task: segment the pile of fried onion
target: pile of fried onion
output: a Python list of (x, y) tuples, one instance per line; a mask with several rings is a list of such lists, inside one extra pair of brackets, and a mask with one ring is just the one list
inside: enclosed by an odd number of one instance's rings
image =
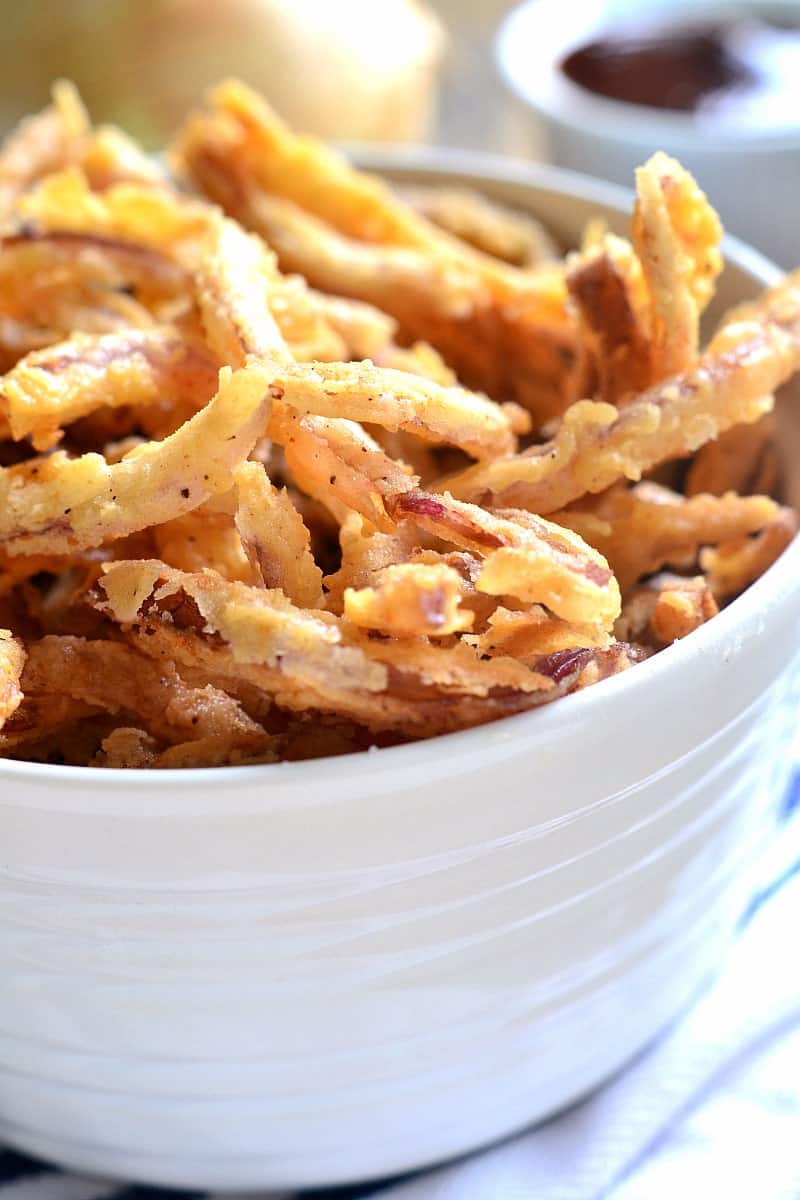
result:
[(162, 167), (116, 128), (93, 128), (73, 87), (57, 84), (51, 106), (16, 129), (0, 156), (0, 756), (95, 766), (163, 768), (293, 760), (348, 752), (465, 728), (533, 708), (626, 669), (704, 624), (768, 568), (796, 533), (795, 514), (781, 505), (772, 420), (773, 392), (800, 367), (800, 272), (726, 318), (703, 346), (699, 326), (722, 266), (720, 221), (690, 174), (662, 153), (640, 168), (629, 240), (594, 222), (566, 258), (533, 218), (459, 189), (392, 190), (313, 140), (294, 134), (244, 85), (228, 81), (180, 131)]

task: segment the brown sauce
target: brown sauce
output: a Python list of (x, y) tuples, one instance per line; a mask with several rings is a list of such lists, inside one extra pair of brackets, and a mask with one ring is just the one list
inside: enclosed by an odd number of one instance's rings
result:
[(576, 49), (560, 63), (562, 72), (577, 85), (599, 96), (655, 108), (696, 113), (725, 110), (747, 111), (768, 121), (772, 117), (787, 119), (800, 103), (800, 18), (796, 24), (764, 19), (745, 18), (726, 24), (686, 28), (636, 29), (615, 36), (611, 33)]

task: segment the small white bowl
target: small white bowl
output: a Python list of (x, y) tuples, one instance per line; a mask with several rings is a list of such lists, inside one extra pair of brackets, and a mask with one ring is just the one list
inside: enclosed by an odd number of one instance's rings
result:
[(573, 50), (603, 34), (621, 30), (635, 17), (651, 26), (672, 24), (684, 29), (704, 25), (734, 13), (765, 13), (797, 21), (800, 11), (795, 0), (656, 0), (645, 6), (621, 0), (525, 0), (506, 17), (496, 40), (496, 57), (501, 74), (545, 138), (553, 163), (628, 185), (635, 169), (657, 149), (677, 157), (694, 173), (719, 210), (727, 229), (746, 239), (787, 269), (800, 261), (800, 111), (797, 104), (787, 104), (783, 123), (765, 127), (730, 118), (705, 122), (688, 113), (663, 110), (612, 100), (581, 88), (565, 76), (558, 65)]
[[(710, 624), (635, 669), (545, 709), (427, 742), (318, 762), (208, 771), (120, 772), (0, 762), (0, 1141), (85, 1171), (194, 1188), (255, 1189), (329, 1184), (401, 1172), (465, 1152), (564, 1108), (617, 1070), (678, 1015), (715, 970), (751, 893), (755, 855), (770, 837), (789, 765), (800, 610), (800, 542), (795, 542), (765, 576)], [(431, 155), (385, 154), (369, 162), (395, 179), (473, 185), (542, 216), (563, 240), (574, 243), (590, 215), (624, 228), (631, 197), (568, 173), (440, 152)], [(740, 301), (776, 278), (775, 268), (741, 245), (729, 241), (719, 305)], [(787, 459), (800, 485), (800, 455)]]

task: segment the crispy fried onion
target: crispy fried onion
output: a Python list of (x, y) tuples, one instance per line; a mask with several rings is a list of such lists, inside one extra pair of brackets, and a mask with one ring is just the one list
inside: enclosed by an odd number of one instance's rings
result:
[(9, 630), (0, 629), (0, 729), (18, 708), (23, 698), (23, 693), (20, 686), (20, 680), (26, 658), (26, 654), (21, 642), (16, 639)]
[(296, 411), (331, 418), (337, 417), (380, 425), (390, 431), (405, 431), (431, 442), (453, 444), (479, 459), (511, 451), (515, 443), (508, 415), (502, 408), (484, 397), (457, 387), (446, 387), (404, 371), (375, 367), (369, 362), (353, 363), (285, 365), (277, 370), (272, 388), (272, 399)]
[[(215, 310), (233, 304), (241, 316), (246, 315), (246, 294), (267, 281), (269, 314), (260, 314), (262, 338), (275, 320), (294, 357), (302, 361), (370, 357), (381, 352), (388, 360), (399, 351), (394, 342), (396, 327), (392, 319), (372, 306), (312, 291), (300, 276), (280, 276), (273, 255), (260, 241), (220, 218), (219, 213), (181, 196), (162, 183), (156, 195), (152, 187), (133, 182), (110, 187), (100, 195), (92, 191), (90, 179), (77, 168), (49, 180), (24, 201), (25, 214), (37, 230), (16, 236), (45, 242), (54, 240), (80, 246), (92, 240), (101, 250), (104, 244), (119, 258), (125, 251), (155, 260), (158, 274), (190, 271), (195, 276), (195, 288), (205, 295), (205, 314), (212, 329), (220, 330)], [(222, 360), (232, 365), (242, 365), (230, 341), (220, 347)], [(251, 352), (258, 350), (258, 326), (250, 323)], [(137, 218), (137, 205), (145, 215), (144, 223)], [(58, 208), (66, 196), (70, 210)]]
[(718, 544), (759, 532), (773, 520), (777, 510), (775, 502), (764, 496), (741, 497), (731, 492), (725, 496), (699, 495), (688, 498), (651, 482), (644, 482), (631, 488), (617, 486), (597, 498), (552, 515), (552, 520), (576, 532), (607, 559), (624, 594), (640, 577), (654, 573), (667, 563), (684, 567), (694, 565), (700, 547)]
[[(93, 233), (58, 230), (43, 232), (27, 227), (0, 238), (0, 274), (2, 307), (4, 312), (71, 332), (91, 330), (74, 323), (86, 313), (95, 312), (100, 316), (115, 303), (128, 302), (118, 310), (123, 315), (142, 320), (143, 305), (156, 312), (161, 304), (179, 310), (189, 290), (189, 277), (182, 267), (159, 252), (137, 243)], [(129, 291), (135, 294), (139, 307), (132, 307)]]
[(718, 438), (703, 445), (691, 461), (686, 473), (685, 490), (689, 496), (704, 492), (719, 496), (731, 490), (744, 494), (769, 493), (775, 490), (779, 481), (779, 466), (774, 442), (776, 430), (774, 414), (768, 413), (753, 425), (734, 426)]
[[(26, 703), (29, 695), (34, 702), (41, 697), (64, 697), (89, 710), (136, 718), (147, 732), (164, 743), (180, 743), (200, 738), (214, 737), (224, 739), (228, 745), (255, 750), (263, 748), (269, 739), (263, 728), (246, 714), (232, 697), (212, 686), (191, 687), (182, 680), (171, 663), (155, 663), (131, 647), (120, 643), (71, 637), (48, 636), (30, 644), (21, 684), (27, 699), (19, 711), (19, 730), (23, 733), (27, 726)], [(16, 725), (13, 720), (6, 729), (7, 736), (13, 740)]]
[(29, 436), (37, 450), (48, 449), (62, 437), (64, 426), (102, 407), (157, 405), (168, 411), (173, 408), (198, 410), (213, 396), (217, 385), (217, 367), (203, 352), (187, 344), (174, 330), (159, 328), (144, 330), (130, 330), (98, 336), (77, 334), (65, 342), (25, 356), (1, 381), (0, 402), (15, 441)]
[[(559, 660), (561, 670), (574, 668), (576, 662), (580, 663), (580, 672), (572, 691), (578, 691), (619, 674), (647, 658), (650, 652), (648, 648), (635, 643), (615, 642), (605, 648), (564, 651), (549, 657)], [(541, 660), (538, 669), (542, 669)]]
[(295, 365), (269, 310), (270, 279), (275, 275), (260, 240), (245, 234), (233, 221), (220, 219), (213, 228), (213, 249), (197, 267), (199, 300), (209, 340), (220, 360), (238, 367), (250, 358), (273, 359), (286, 364), (276, 376), (271, 394), (276, 402), (300, 412), (330, 418), (372, 422), (391, 430), (405, 430), (430, 441), (454, 443), (477, 457), (509, 452), (515, 444), (508, 414), (486, 398), (456, 387), (446, 387), (406, 372), (373, 366), (371, 362), (304, 365)]
[(558, 247), (543, 225), (529, 215), (490, 200), (480, 193), (466, 189), (439, 187), (412, 187), (401, 190), (402, 198), (436, 225), (482, 252), (515, 266), (528, 268), (559, 259)]
[(161, 749), (157, 740), (144, 730), (133, 727), (119, 726), (102, 740), (100, 748), (90, 765), (98, 767), (164, 769), (241, 765), (275, 762), (278, 756), (276, 751), (277, 739), (262, 737), (260, 745), (237, 745), (233, 738), (223, 735), (210, 735), (180, 743)]
[(709, 587), (718, 602), (723, 603), (738, 595), (765, 572), (792, 541), (798, 530), (798, 517), (791, 508), (779, 508), (769, 523), (753, 537), (740, 537), (713, 547), (708, 547), (702, 550), (699, 558), (701, 569), (705, 572)]
[(800, 275), (798, 271), (722, 327), (695, 368), (643, 393), (620, 411), (604, 402), (579, 401), (568, 409), (553, 439), (520, 454), (474, 466), (442, 482), (442, 486), (460, 498), (550, 512), (563, 507), (586, 492), (600, 493), (621, 477), (638, 480), (643, 472), (662, 462), (686, 455), (738, 423), (754, 423), (772, 408), (772, 392), (800, 367)]
[[(232, 490), (211, 497), (196, 508), (148, 530), (151, 546), (141, 548), (141, 552), (154, 553), (167, 564), (178, 569), (191, 572), (210, 567), (226, 578), (250, 583), (254, 581), (253, 569), (235, 522), (235, 494)], [(116, 558), (129, 558), (131, 554), (115, 554)]]
[(387, 566), (374, 579), (373, 585), (359, 589), (347, 588), (344, 594), (344, 614), (354, 625), (377, 630), (396, 637), (442, 637), (471, 628), (474, 614), (460, 609), (462, 577), (454, 568), (443, 563), (414, 562)]
[(121, 129), (111, 126), (102, 126), (92, 130), (80, 157), (80, 164), (93, 190), (103, 191), (115, 184), (125, 183), (170, 189), (172, 185), (162, 163), (156, 156), (149, 154)]
[(571, 622), (610, 627), (619, 612), (620, 598), (618, 585), (605, 559), (575, 534), (531, 513), (510, 511), (490, 513), (473, 505), (458, 502), (446, 493), (440, 495), (414, 490), (397, 497), (390, 507), (395, 520), (409, 519), (417, 526), (449, 543), (480, 556), (484, 561), (475, 585), (477, 590), (495, 596), (514, 596), (527, 603), (544, 605), (555, 615)]
[(311, 553), (309, 532), (285, 489), (279, 490), (272, 485), (262, 465), (255, 462), (248, 462), (239, 467), (235, 473), (236, 495), (235, 524), (257, 580), (267, 589), (280, 588), (296, 605), (311, 608), (320, 608), (322, 593), (322, 573)]
[(629, 243), (612, 235), (604, 234), (598, 241), (591, 240), (581, 253), (568, 258), (567, 285), (570, 296), (579, 311), (582, 328), (598, 378), (598, 396), (605, 401), (616, 405), (630, 395), (643, 390), (655, 381), (649, 300), (640, 263)]
[(637, 198), (633, 221), (633, 240), (645, 274), (652, 301), (654, 380), (660, 379), (689, 369), (696, 360), (699, 340), (699, 317), (713, 294), (715, 281), (724, 265), (720, 249), (722, 228), (717, 215), (692, 177), (679, 163), (662, 152), (658, 152), (636, 172)]
[[(800, 366), (800, 273), (728, 317), (701, 358), (697, 330), (720, 268), (718, 220), (690, 175), (660, 154), (639, 171), (631, 243), (594, 225), (569, 263), (531, 264), (537, 230), (480, 200), (453, 196), (412, 206), (311, 139), (294, 136), (247, 88), (227, 83), (183, 130), (174, 158), (220, 209), (189, 194), (117, 130), (91, 130), (75, 95), (67, 91), (0, 150), (0, 492), (0, 626), (0, 701), (0, 754), (100, 766), (157, 767), (264, 762), (351, 751), (454, 730), (517, 713), (620, 672), (703, 624), (772, 563), (796, 532), (797, 518), (757, 492), (772, 486), (771, 392)], [(516, 438), (533, 433), (539, 443), (518, 454)]]
[(24, 120), (4, 142), (0, 151), (0, 220), (10, 215), (19, 196), (39, 178), (79, 159), (84, 150), (89, 129), (89, 119), (74, 85), (61, 80), (53, 86), (53, 103), (40, 113)]
[(633, 591), (624, 604), (622, 612), (615, 626), (616, 635), (621, 639), (643, 643), (657, 650), (686, 636), (716, 615), (719, 610), (713, 592), (704, 576), (687, 577), (664, 573), (654, 577)]
[(501, 604), (488, 616), (486, 628), (480, 635), (466, 637), (481, 655), (507, 655), (533, 667), (542, 656), (569, 650), (607, 647), (612, 642), (608, 630), (601, 624), (576, 624), (556, 617), (539, 604), (525, 609), (513, 609)]
[(89, 453), (73, 459), (60, 452), (0, 471), (0, 543), (8, 554), (56, 554), (92, 546), (165, 521), (193, 509), (210, 495), (232, 487), (234, 471), (247, 456), (268, 419), (270, 374), (266, 368), (256, 365), (232, 373), (227, 367), (220, 372), (218, 393), (210, 403), (163, 442), (140, 444), (111, 466), (101, 454)]
[(385, 569), (405, 564), (438, 568), (445, 567), (456, 575), (445, 575), (457, 596), (463, 628), (481, 629), (498, 604), (494, 598), (477, 591), (475, 584), (481, 569), (481, 561), (476, 555), (456, 550), (441, 551), (425, 545), (426, 540), (433, 544), (437, 539), (429, 538), (409, 521), (402, 521), (388, 533), (377, 530), (356, 513), (351, 512), (340, 526), (341, 564), (338, 570), (325, 578), (326, 609), (342, 614), (345, 603), (345, 594), (348, 590), (357, 593), (369, 588), (376, 578), (385, 579)]
[(518, 400), (534, 411), (539, 423), (561, 410), (572, 392), (575, 332), (567, 310), (562, 267), (546, 264), (534, 270), (519, 270), (493, 259), (436, 227), (391, 194), (383, 183), (359, 172), (315, 140), (294, 136), (259, 98), (240, 84), (228, 83), (213, 91), (211, 111), (191, 118), (180, 137), (173, 157), (201, 189), (244, 224), (259, 231), (277, 251), (283, 269), (301, 272), (314, 286), (375, 303), (398, 319), (407, 335), (427, 339), (441, 351), (467, 384), (501, 399)]
[(247, 234), (234, 222), (217, 215), (209, 219), (206, 234), (206, 252), (201, 255), (195, 269), (195, 285), (208, 341), (219, 360), (239, 368), (250, 358), (291, 360), (291, 356), (269, 306), (269, 293), (277, 272), (269, 253), (257, 237)]
[(206, 205), (167, 189), (126, 182), (114, 184), (102, 192), (93, 192), (85, 173), (80, 166), (71, 166), (46, 177), (18, 200), (17, 209), (23, 220), (39, 233), (69, 233), (103, 237), (135, 244), (188, 267), (194, 262), (214, 212)]
[(325, 504), (338, 520), (343, 521), (349, 509), (358, 512), (378, 528), (390, 531), (392, 524), (385, 505), (398, 495), (415, 487), (418, 481), (408, 468), (390, 458), (370, 436), (356, 423), (339, 419), (297, 415), (275, 408), (269, 424), (269, 435), (282, 447), (295, 484), (309, 495)]
[(328, 607), (335, 611), (342, 612), (344, 591), (348, 588), (357, 590), (367, 587), (375, 576), (386, 567), (410, 561), (419, 550), (419, 537), (413, 526), (408, 521), (392, 527), (388, 532), (380, 532), (357, 512), (349, 512), (341, 524), (338, 533), (341, 550), (341, 563), (338, 570), (324, 579)]
[(194, 669), (235, 695), (239, 687), (267, 694), (281, 707), (298, 712), (316, 711), (341, 714), (376, 730), (392, 730), (411, 736), (426, 736), (476, 724), (531, 707), (562, 693), (575, 679), (576, 671), (558, 683), (507, 658), (484, 662), (462, 642), (446, 649), (425, 643), (372, 639), (331, 614), (295, 608), (283, 593), (226, 581), (211, 572), (195, 575), (172, 571), (158, 561), (113, 563), (99, 583), (102, 609), (127, 629), (141, 633), (136, 642), (144, 652), (174, 660), (181, 671)]
[(186, 273), (147, 248), (103, 238), (69, 233), (40, 235), (26, 231), (0, 238), (0, 365), (4, 371), (30, 350), (41, 349), (75, 333), (100, 334), (119, 330), (132, 331), (175, 320), (190, 307), (191, 299)]
[(226, 164), (231, 189), (243, 178), (255, 178), (265, 192), (291, 200), (350, 237), (369, 243), (412, 247), (439, 258), (467, 263), (491, 280), (516, 279), (518, 273), (447, 234), (404, 203), (380, 179), (355, 170), (344, 158), (315, 138), (294, 134), (260, 96), (238, 81), (230, 80), (214, 88), (210, 95), (210, 111), (190, 117), (171, 155), (179, 167), (190, 168)]

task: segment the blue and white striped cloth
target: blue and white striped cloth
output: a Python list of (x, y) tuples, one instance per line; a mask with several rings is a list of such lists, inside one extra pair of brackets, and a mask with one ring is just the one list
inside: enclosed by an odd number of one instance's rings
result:
[[(729, 1200), (800, 1200), (800, 769), (779, 812), (780, 831), (760, 889), (744, 918), (724, 973), (681, 1022), (618, 1078), (561, 1117), (472, 1158), (404, 1181), (305, 1194), (306, 1200), (544, 1200), (674, 1200), (674, 1196), (723, 1197)], [(202, 1194), (119, 1184), (62, 1172), (12, 1151), (0, 1152), (0, 1200), (193, 1200)], [(231, 1194), (214, 1193), (214, 1200), (235, 1200)], [(268, 1200), (292, 1200), (283, 1193)]]

